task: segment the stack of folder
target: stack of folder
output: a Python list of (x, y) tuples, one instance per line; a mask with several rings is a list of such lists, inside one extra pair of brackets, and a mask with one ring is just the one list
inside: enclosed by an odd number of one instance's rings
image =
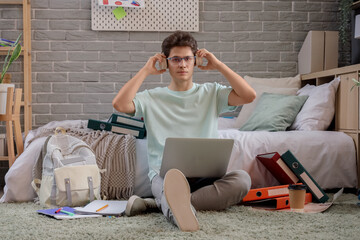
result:
[[(289, 192), (288, 187), (290, 185), (279, 185), (279, 186), (260, 188), (254, 189), (250, 189), (249, 193), (246, 195), (242, 201), (242, 204), (246, 206), (251, 206), (256, 208), (260, 208), (270, 210), (277, 210), (286, 208), (290, 208)], [(305, 200), (305, 204), (307, 203), (312, 202), (312, 193), (306, 193)]]
[(272, 174), (279, 182), (282, 185), (271, 187), (252, 189), (249, 192), (244, 198), (242, 202), (245, 205), (268, 209), (278, 209), (289, 208), (289, 193), (288, 188), (289, 184), (301, 183), (306, 185), (308, 190), (306, 197), (305, 203), (312, 202), (313, 198), (316, 202), (325, 203), (329, 198), (323, 190), (291, 152), (290, 149), (282, 155), (276, 152), (261, 154), (257, 155), (256, 157)]
[(143, 139), (146, 135), (146, 130), (144, 122), (142, 119), (140, 119), (128, 116), (123, 114), (119, 114), (113, 113), (109, 119), (108, 121), (102, 121), (91, 119), (88, 120), (88, 126), (86, 127), (96, 130), (102, 130), (114, 132), (114, 133), (127, 135), (127, 134), (135, 136), (136, 138)]

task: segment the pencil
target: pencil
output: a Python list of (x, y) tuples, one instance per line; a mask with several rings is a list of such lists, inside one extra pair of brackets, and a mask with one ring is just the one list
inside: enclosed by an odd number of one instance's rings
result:
[(106, 208), (107, 206), (108, 208), (108, 204), (106, 204), (106, 205), (96, 210), (96, 212), (98, 212)]
[(60, 208), (56, 210), (55, 213), (59, 213), (62, 209), (63, 208)]
[(61, 213), (64, 213), (70, 216), (74, 216), (74, 213), (63, 210), (60, 210)]

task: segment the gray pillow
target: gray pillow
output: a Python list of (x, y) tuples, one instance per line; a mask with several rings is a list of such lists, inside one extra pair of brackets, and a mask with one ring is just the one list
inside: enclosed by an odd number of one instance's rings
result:
[(253, 112), (246, 123), (238, 130), (245, 131), (285, 131), (294, 121), (296, 116), (305, 102), (309, 96), (297, 96), (268, 93), (264, 92), (261, 96)]

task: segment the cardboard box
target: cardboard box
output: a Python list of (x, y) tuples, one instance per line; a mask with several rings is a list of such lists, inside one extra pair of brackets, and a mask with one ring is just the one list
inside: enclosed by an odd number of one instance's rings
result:
[(298, 55), (298, 70), (299, 74), (305, 74), (336, 68), (338, 67), (338, 31), (309, 31), (309, 32), (305, 39), (301, 49)]
[(334, 68), (338, 68), (338, 55), (339, 37), (339, 33), (336, 31), (325, 31), (325, 47), (324, 66), (324, 70), (332, 69)]

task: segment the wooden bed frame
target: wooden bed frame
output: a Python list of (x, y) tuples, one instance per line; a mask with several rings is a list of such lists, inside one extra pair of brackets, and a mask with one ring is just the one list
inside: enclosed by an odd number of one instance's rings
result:
[(356, 65), (354, 65), (338, 68), (302, 75), (301, 76), (302, 86), (307, 85), (305, 84), (320, 85), (329, 82), (336, 77), (340, 77), (340, 83), (336, 95), (336, 103), (334, 123), (333, 130), (343, 132), (352, 137), (354, 141), (356, 149), (357, 169), (358, 182), (357, 187), (360, 188), (360, 152), (359, 148), (360, 136), (360, 94), (359, 87), (355, 87), (351, 90), (355, 83), (353, 80), (360, 81), (360, 64)]

